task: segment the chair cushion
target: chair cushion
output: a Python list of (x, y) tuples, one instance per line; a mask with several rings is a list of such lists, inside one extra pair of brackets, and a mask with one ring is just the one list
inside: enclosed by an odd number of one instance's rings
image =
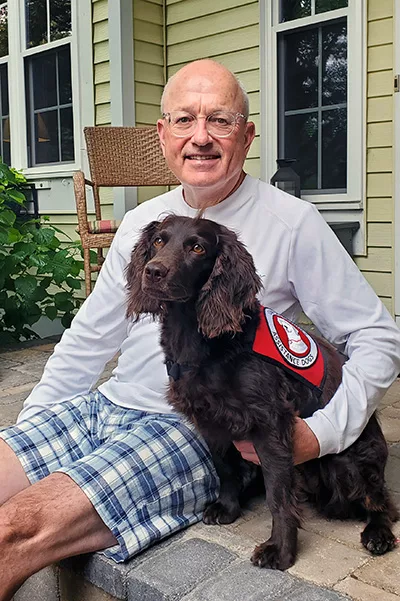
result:
[[(89, 221), (88, 223), (89, 233), (115, 233), (117, 230), (122, 220), (96, 220), (94, 221)], [(79, 227), (77, 227), (76, 230), (79, 234)]]

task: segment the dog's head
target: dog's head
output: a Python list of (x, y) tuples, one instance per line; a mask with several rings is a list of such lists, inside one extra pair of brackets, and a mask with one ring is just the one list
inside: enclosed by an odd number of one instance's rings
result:
[(256, 273), (252, 257), (231, 230), (207, 219), (175, 216), (169, 216), (161, 222), (153, 221), (144, 228), (141, 237), (132, 252), (131, 261), (127, 269), (128, 305), (127, 314), (136, 318), (143, 313), (161, 314), (167, 302), (195, 302), (199, 329), (209, 339), (227, 332), (240, 332), (245, 318), (245, 311), (256, 307), (256, 294), (262, 285)]

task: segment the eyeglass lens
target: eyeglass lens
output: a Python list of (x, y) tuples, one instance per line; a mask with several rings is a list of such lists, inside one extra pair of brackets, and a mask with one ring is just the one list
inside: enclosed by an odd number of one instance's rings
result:
[[(206, 117), (206, 126), (209, 134), (221, 137), (229, 135), (233, 130), (236, 120), (236, 116), (234, 113), (226, 112), (216, 112)], [(169, 115), (170, 126), (173, 132), (179, 135), (187, 135), (196, 130), (198, 118), (189, 113), (179, 112), (171, 112)]]

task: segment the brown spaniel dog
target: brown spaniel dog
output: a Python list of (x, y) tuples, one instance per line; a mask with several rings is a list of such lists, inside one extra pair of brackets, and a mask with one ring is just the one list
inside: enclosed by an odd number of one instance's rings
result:
[[(261, 307), (256, 296), (261, 286), (252, 258), (233, 232), (209, 219), (169, 216), (161, 222), (152, 222), (145, 227), (127, 268), (128, 300), (127, 314), (135, 319), (147, 312), (161, 320), (161, 341), (170, 378), (169, 403), (193, 422), (209, 444), (221, 483), (219, 499), (204, 510), (205, 523), (230, 523), (240, 515), (239, 497), (245, 480), (244, 461), (231, 443), (232, 440), (249, 440), (254, 444), (261, 463), (267, 501), (273, 520), (271, 537), (255, 549), (251, 559), (255, 565), (284, 570), (294, 564), (297, 547), (297, 530), (300, 524), (298, 497), (301, 488), (325, 516), (338, 518), (355, 517), (367, 519), (367, 525), (361, 535), (362, 544), (373, 554), (382, 554), (394, 548), (395, 540), (391, 527), (398, 515), (385, 485), (384, 470), (388, 454), (387, 446), (375, 414), (371, 418), (358, 440), (344, 452), (308, 462), (296, 468), (293, 464), (292, 435), (295, 416), (306, 417), (329, 402), (341, 380), (342, 361), (336, 350), (325, 341), (309, 336), (283, 317)], [(291, 373), (285, 367), (285, 361), (267, 359), (255, 349), (260, 327), (268, 330), (268, 323), (281, 340), (291, 338), (293, 347), (285, 349), (299, 366), (300, 357), (320, 358), (325, 374), (314, 374), (314, 384), (305, 381), (300, 368)], [(314, 355), (302, 352), (309, 347), (314, 347)]]

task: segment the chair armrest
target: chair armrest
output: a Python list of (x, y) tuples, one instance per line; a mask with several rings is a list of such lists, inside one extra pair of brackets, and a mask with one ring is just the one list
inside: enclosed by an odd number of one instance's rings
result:
[(86, 180), (83, 171), (77, 171), (74, 175), (73, 180), (76, 206), (77, 212), (79, 232), (81, 237), (89, 232), (88, 223), (87, 207), (86, 194), (86, 183), (92, 184), (87, 180)]

